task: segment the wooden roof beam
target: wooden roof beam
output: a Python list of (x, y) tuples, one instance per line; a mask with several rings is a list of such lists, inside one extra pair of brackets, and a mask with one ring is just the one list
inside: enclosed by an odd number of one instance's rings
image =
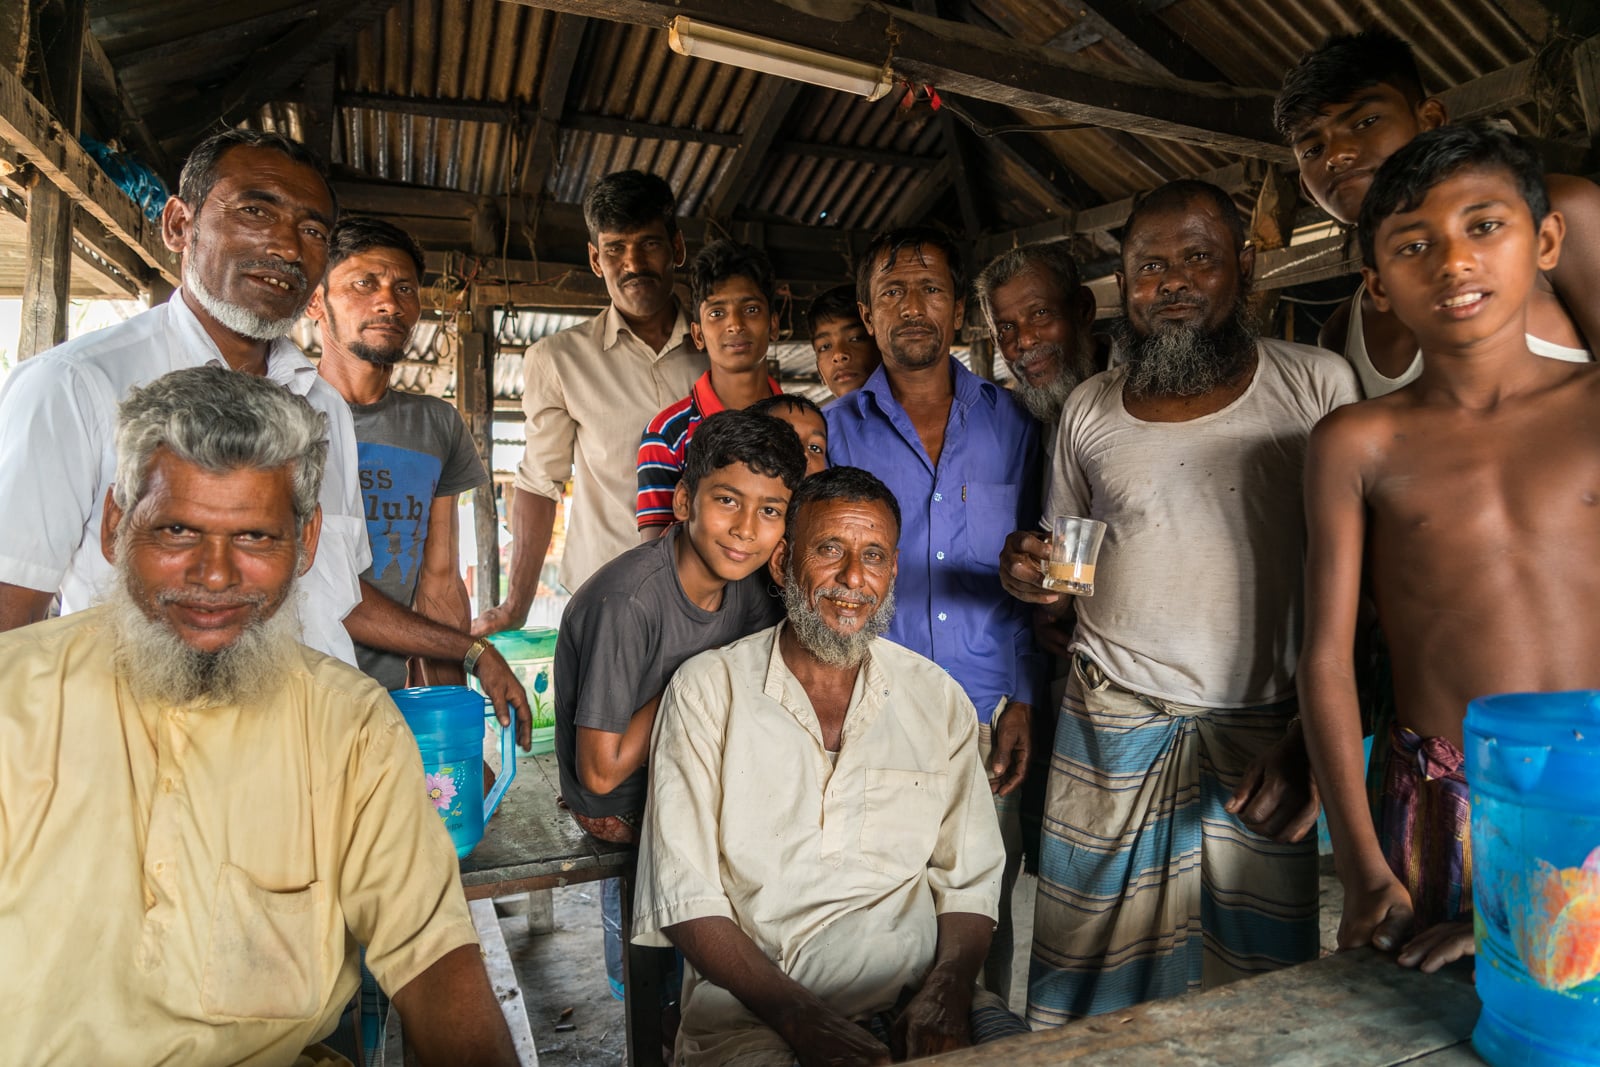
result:
[(122, 48), (111, 58), (117, 69), (124, 71), (181, 57), (196, 51), (223, 48), (253, 35), (297, 26), (328, 6), (325, 0), (311, 0), (251, 17), (228, 20), (212, 28), (169, 40), (163, 40), (141, 47)]
[[(971, 149), (952, 114), (941, 110), (936, 119), (940, 127), (940, 138), (945, 153), (951, 162), (951, 183), (955, 189), (964, 232), (970, 241), (983, 228), (972, 178), (967, 164)], [(913, 9), (921, 15), (937, 17), (939, 13), (937, 0), (913, 0)]]
[(718, 218), (730, 216), (738, 205), (743, 193), (755, 179), (801, 88), (799, 83), (772, 76), (762, 78), (747, 107), (742, 134), (742, 146), (726, 166), (706, 201), (705, 213)]
[(1061, 5), (1066, 16), (1073, 20), (1070, 27), (1046, 44), (1072, 53), (1104, 40), (1135, 63), (1149, 69), (1201, 82), (1226, 82), (1226, 78), (1202, 53), (1185, 41), (1144, 5), (1132, 0), (1074, 0)]
[(587, 23), (581, 12), (558, 14), (554, 21), (540, 79), (538, 109), (522, 168), (519, 189), (524, 195), (541, 196), (557, 162), (559, 146), (559, 122), (564, 111), (577, 57)]
[(107, 229), (110, 235), (137, 255), (152, 270), (176, 285), (179, 279), (176, 260), (161, 241), (158, 227), (146, 219), (134, 203), (109, 177), (35, 97), (28, 93), (14, 73), (0, 67), (0, 140), (10, 145), (48, 181)]
[(874, 65), (889, 60), (896, 74), (914, 83), (933, 84), (937, 89), (1097, 126), (1200, 145), (1214, 150), (1287, 161), (1291, 153), (1279, 141), (1271, 124), (1272, 92), (1187, 81), (1033, 46), (975, 26), (875, 4), (864, 5), (836, 0), (811, 0), (803, 10), (795, 0), (682, 0), (509, 0), (530, 6), (661, 28), (679, 14)]

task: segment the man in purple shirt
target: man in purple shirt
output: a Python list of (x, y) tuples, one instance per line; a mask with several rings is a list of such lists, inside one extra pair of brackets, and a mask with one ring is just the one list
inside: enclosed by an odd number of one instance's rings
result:
[(883, 363), (859, 390), (839, 398), (826, 408), (830, 463), (869, 469), (895, 493), (903, 513), (896, 597), (898, 609), (886, 637), (939, 663), (962, 687), (979, 712), (981, 754), (988, 770), (1007, 851), (999, 923), (985, 967), (984, 985), (1003, 998), (1009, 998), (1012, 945), (1009, 902), (1020, 858), (1020, 822), (1016, 795), (1029, 761), (1031, 710), (1043, 668), (1024, 609), (1004, 592), (994, 566), (1012, 524), (1036, 526), (1040, 499), (1036, 424), (1008, 392), (972, 374), (950, 356), (964, 313), (964, 282), (958, 250), (943, 233), (919, 227), (876, 236), (860, 262), (856, 286), (861, 316), (883, 355)]

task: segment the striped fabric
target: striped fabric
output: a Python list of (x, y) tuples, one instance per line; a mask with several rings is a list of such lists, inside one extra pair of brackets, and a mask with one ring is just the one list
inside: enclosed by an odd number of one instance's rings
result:
[(1282, 737), (1293, 702), (1239, 709), (1206, 709), (1144, 697), (1110, 685), (1093, 663), (1078, 655), (1060, 711), (1045, 812), (1028, 1002), (1029, 1022), (1049, 1026), (1315, 959), (1319, 951), (1317, 858), (1314, 834), (1296, 845), (1280, 845), (1255, 834), (1222, 809), (1250, 762)]
[(1448, 740), (1436, 737), (1425, 739), (1395, 723), (1386, 736), (1377, 739), (1388, 752), (1378, 834), (1388, 865), (1411, 895), (1414, 913), (1414, 928), (1417, 933), (1441, 922), (1471, 919), (1472, 912), (1469, 790), (1463, 774), (1464, 754)]
[[(701, 421), (726, 409), (712, 386), (711, 371), (706, 371), (695, 383), (689, 395), (659, 412), (645, 428), (637, 454), (636, 524), (640, 531), (653, 527), (669, 526), (675, 521), (673, 513), (673, 496), (685, 462), (688, 445)], [(771, 396), (781, 392), (777, 382), (768, 377)]]

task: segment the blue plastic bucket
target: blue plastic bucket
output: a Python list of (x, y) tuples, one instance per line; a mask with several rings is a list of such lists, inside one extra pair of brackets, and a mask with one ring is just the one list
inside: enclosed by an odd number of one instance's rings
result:
[(458, 857), (466, 857), (482, 838), (484, 827), (516, 775), (515, 729), (500, 731), (501, 772), (487, 798), (483, 789), (483, 739), (486, 717), (492, 722), (492, 708), (483, 696), (463, 686), (434, 686), (395, 690), (390, 693), (415, 737), (423, 760), (426, 792), (454, 842)]
[(1475, 983), (1484, 1008), (1473, 1034), (1473, 1044), (1487, 1062), (1502, 1067), (1592, 1067), (1600, 1064), (1600, 691), (1492, 696), (1472, 701), (1465, 721), (1466, 773), (1472, 794), (1471, 832), (1476, 948)]

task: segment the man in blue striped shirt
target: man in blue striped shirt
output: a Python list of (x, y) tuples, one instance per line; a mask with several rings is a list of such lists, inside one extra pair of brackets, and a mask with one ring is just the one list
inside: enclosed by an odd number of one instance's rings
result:
[(964, 314), (964, 280), (958, 249), (940, 231), (920, 228), (891, 231), (872, 240), (857, 272), (857, 297), (863, 319), (884, 357), (862, 388), (835, 400), (826, 410), (831, 464), (864, 467), (892, 489), (904, 513), (896, 594), (899, 609), (885, 636), (941, 665), (959, 683), (979, 712), (980, 752), (989, 774), (1007, 850), (1000, 916), (984, 976), (985, 987), (1007, 999), (1011, 972), (1010, 895), (1020, 860), (1020, 826), (1017, 793), (1028, 763), (1031, 711), (1043, 669), (1024, 607), (1005, 593), (995, 569), (1009, 529), (1035, 526), (1040, 512), (1037, 425), (1008, 392), (968, 371), (950, 356)]

